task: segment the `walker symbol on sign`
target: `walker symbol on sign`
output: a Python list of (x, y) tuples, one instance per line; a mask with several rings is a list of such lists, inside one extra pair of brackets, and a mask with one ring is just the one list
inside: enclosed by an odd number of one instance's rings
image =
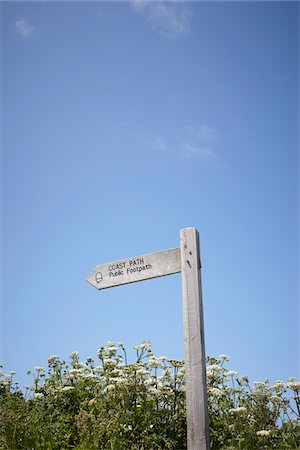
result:
[(97, 272), (95, 276), (96, 283), (99, 284), (103, 279), (102, 274), (101, 272)]

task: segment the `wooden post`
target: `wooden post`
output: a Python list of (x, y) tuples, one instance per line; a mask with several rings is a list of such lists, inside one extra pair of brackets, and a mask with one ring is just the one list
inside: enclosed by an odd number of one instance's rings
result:
[(181, 252), (182, 288), (183, 298), (184, 345), (186, 370), (186, 384), (187, 446), (188, 450), (209, 450), (210, 446), (209, 441), (209, 423), (207, 399), (206, 369), (205, 354), (203, 309), (202, 302), (201, 271), (200, 253), (199, 242), (199, 232), (194, 228), (186, 228), (180, 230)]

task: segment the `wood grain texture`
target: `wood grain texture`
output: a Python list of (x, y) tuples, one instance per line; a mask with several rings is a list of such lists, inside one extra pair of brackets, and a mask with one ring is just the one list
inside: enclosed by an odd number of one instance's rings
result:
[(103, 289), (153, 278), (178, 273), (181, 271), (181, 267), (180, 248), (176, 248), (163, 251), (125, 259), (96, 266), (87, 279), (89, 283), (98, 289)]
[(210, 448), (209, 437), (209, 422), (207, 400), (206, 365), (205, 360), (204, 325), (203, 315), (200, 254), (199, 241), (199, 234), (195, 228), (187, 228), (180, 231), (181, 249), (181, 260), (182, 282), (183, 306), (184, 338), (185, 361), (186, 367), (186, 390), (187, 412), (187, 434), (188, 450), (207, 450)]

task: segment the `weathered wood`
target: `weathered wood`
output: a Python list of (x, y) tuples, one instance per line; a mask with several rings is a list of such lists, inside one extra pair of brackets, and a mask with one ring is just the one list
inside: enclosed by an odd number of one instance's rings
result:
[(181, 245), (181, 260), (182, 282), (183, 306), (184, 338), (185, 361), (186, 367), (186, 390), (187, 412), (187, 434), (188, 450), (206, 450), (210, 448), (209, 437), (209, 424), (207, 400), (206, 368), (205, 359), (204, 326), (202, 301), (201, 270), (199, 242), (199, 234), (195, 228), (187, 228), (180, 231)]
[(181, 267), (180, 248), (177, 248), (164, 251), (121, 260), (96, 266), (87, 279), (88, 282), (98, 289), (103, 289), (116, 286), (140, 281), (153, 278), (177, 273), (181, 271)]

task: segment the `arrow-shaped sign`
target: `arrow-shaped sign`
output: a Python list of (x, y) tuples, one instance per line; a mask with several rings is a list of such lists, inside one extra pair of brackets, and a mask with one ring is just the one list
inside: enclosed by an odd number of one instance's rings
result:
[(87, 281), (99, 290), (120, 285), (131, 283), (181, 272), (181, 261), (180, 248), (176, 248), (160, 252), (153, 253), (121, 260), (100, 265), (97, 265), (87, 279)]

